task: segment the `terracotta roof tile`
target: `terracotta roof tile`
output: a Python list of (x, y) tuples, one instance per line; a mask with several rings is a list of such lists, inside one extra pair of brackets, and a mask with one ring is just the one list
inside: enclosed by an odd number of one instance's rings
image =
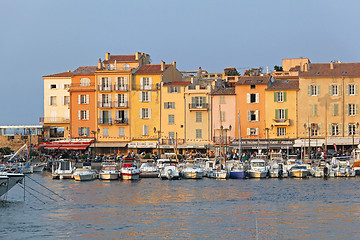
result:
[(118, 62), (137, 62), (136, 57), (135, 55), (110, 55), (110, 56), (109, 60), (105, 60), (102, 62), (107, 63), (111, 63), (115, 62), (115, 60)]
[[(155, 74), (161, 74), (164, 72), (162, 71), (161, 70), (161, 64), (146, 64), (141, 67), (134, 73), (135, 75), (148, 74), (152, 75)], [(165, 70), (172, 65), (170, 64), (165, 64)]]
[(66, 71), (68, 72), (65, 72), (54, 74), (43, 76), (44, 77), (70, 77), (72, 76), (72, 72), (70, 71)]
[(73, 75), (93, 75), (97, 69), (97, 66), (81, 66), (77, 68), (73, 73)]
[(300, 72), (299, 76), (302, 77), (359, 77), (360, 75), (360, 63), (333, 63), (333, 69), (330, 69), (330, 63), (313, 63), (309, 64), (309, 70), (305, 72)]
[(235, 95), (235, 88), (217, 88), (213, 90), (212, 95)]
[(236, 81), (236, 85), (267, 85), (268, 82), (270, 77), (268, 76), (241, 76), (237, 82)]
[(271, 83), (271, 85), (265, 90), (269, 91), (284, 90), (299, 90), (299, 80), (281, 79), (276, 79), (275, 81)]
[(164, 84), (165, 87), (172, 86), (186, 86), (191, 84), (191, 81), (183, 81), (179, 82), (171, 82)]

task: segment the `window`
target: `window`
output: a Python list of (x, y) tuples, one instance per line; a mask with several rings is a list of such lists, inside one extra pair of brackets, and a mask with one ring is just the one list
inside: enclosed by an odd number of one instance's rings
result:
[(90, 132), (89, 127), (79, 127), (78, 130), (78, 135), (81, 136), (89, 136)]
[(220, 104), (225, 104), (225, 96), (220, 96)]
[(151, 92), (141, 92), (142, 101), (140, 102), (147, 102), (151, 101)]
[(64, 84), (64, 89), (69, 89), (70, 88), (70, 84)]
[(70, 96), (64, 96), (64, 105), (69, 105), (70, 101)]
[(100, 90), (107, 90), (107, 91), (111, 90), (111, 79), (107, 77), (102, 77), (100, 81)]
[(256, 94), (250, 94), (250, 103), (256, 103)]
[(57, 85), (55, 84), (51, 84), (50, 87), (50, 89), (57, 89)]
[(127, 94), (115, 94), (115, 107), (127, 107)]
[(170, 125), (174, 124), (175, 119), (175, 115), (171, 114), (169, 114), (168, 117), (168, 124)]
[(112, 121), (111, 116), (111, 111), (100, 111), (100, 124), (110, 124), (112, 123), (111, 119)]
[(202, 138), (202, 129), (196, 129), (196, 138)]
[(206, 97), (192, 97), (192, 106), (190, 107), (195, 108), (205, 108), (207, 106), (206, 103)]
[(341, 85), (332, 84), (330, 85), (329, 86), (329, 95), (333, 96), (337, 96), (341, 95)]
[(130, 65), (128, 64), (124, 64), (124, 68), (125, 70), (129, 70), (130, 69)]
[(220, 114), (220, 118), (221, 122), (227, 121), (225, 119), (225, 111), (221, 111)]
[(318, 116), (318, 108), (317, 104), (312, 104), (311, 107), (311, 116)]
[(123, 127), (119, 127), (119, 136), (125, 136), (125, 128)]
[(81, 120), (89, 120), (89, 110), (80, 110), (82, 111), (78, 111), (78, 119)]
[(337, 104), (332, 104), (332, 115), (334, 116), (338, 116), (339, 114), (339, 105)]
[(353, 95), (351, 96), (355, 95), (358, 95), (358, 84), (349, 84), (348, 86), (347, 84), (346, 91), (346, 95)]
[(320, 94), (320, 85), (309, 85), (308, 88), (308, 95), (311, 96), (319, 96)]
[[(89, 95), (78, 95), (78, 104), (89, 104)], [(103, 101), (105, 98), (105, 101), (107, 101), (107, 97), (105, 97), (107, 96), (103, 97)]]
[(311, 136), (318, 136), (319, 134), (320, 129), (319, 128), (319, 124), (315, 123), (311, 123)]
[(286, 134), (286, 128), (282, 127), (278, 127), (280, 128), (277, 128), (277, 136), (285, 136)]
[(339, 134), (339, 126), (336, 124), (331, 124), (331, 132), (330, 132), (332, 136), (340, 135)]
[(140, 83), (140, 89), (143, 90), (150, 90), (152, 89), (151, 84), (152, 84), (151, 82), (151, 78), (149, 78), (143, 77), (145, 78), (141, 78)]
[(250, 88), (251, 89), (255, 89), (255, 85), (251, 85)]
[(50, 96), (49, 105), (57, 105), (56, 100), (56, 96)]
[(358, 105), (356, 104), (347, 104), (347, 115), (352, 116), (353, 116), (357, 115), (358, 109)]
[(286, 102), (286, 92), (274, 92), (274, 102)]
[(151, 119), (151, 109), (149, 108), (140, 108), (140, 118), (143, 119)]
[(180, 93), (180, 87), (168, 87), (168, 93)]
[(164, 102), (164, 109), (175, 109), (175, 102)]
[(143, 136), (148, 136), (149, 134), (149, 129), (148, 125), (143, 125)]
[(80, 81), (80, 86), (90, 86), (90, 79), (88, 78), (81, 78)]
[(255, 136), (258, 135), (258, 128), (248, 128), (247, 131), (248, 131), (247, 134), (251, 136)]
[(171, 145), (175, 144), (175, 133), (173, 132), (169, 132), (169, 145)]
[(116, 119), (114, 120), (115, 124), (126, 123), (128, 123), (127, 115), (127, 111), (125, 110), (120, 110), (116, 111)]
[(125, 77), (118, 77), (117, 80), (116, 90), (127, 90), (127, 78)]
[(109, 135), (109, 128), (108, 127), (104, 127), (103, 130), (103, 137), (108, 137)]
[(258, 121), (259, 117), (259, 113), (257, 109), (256, 111), (248, 111), (248, 121)]
[(283, 119), (288, 119), (288, 112), (287, 114), (288, 110), (286, 109), (276, 109), (275, 112), (275, 119), (280, 119), (278, 120)]
[(101, 94), (99, 95), (100, 99), (100, 107), (110, 107), (112, 106), (111, 102), (112, 104), (111, 99), (111, 94)]
[(196, 112), (196, 122), (200, 123), (201, 121), (202, 123), (202, 112)]

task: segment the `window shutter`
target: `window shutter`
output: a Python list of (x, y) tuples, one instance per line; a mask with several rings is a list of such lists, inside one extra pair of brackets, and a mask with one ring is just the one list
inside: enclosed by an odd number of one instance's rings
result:
[(349, 124), (347, 123), (345, 123), (345, 129), (344, 130), (345, 136), (348, 136), (349, 134), (349, 130), (348, 132), (349, 128)]
[(151, 92), (148, 92), (148, 101), (151, 102)]
[(275, 92), (274, 93), (274, 102), (277, 102), (277, 94), (279, 93)]
[(314, 108), (314, 104), (312, 104), (311, 107), (311, 116), (315, 116)]
[(128, 95), (126, 94), (124, 94), (124, 98), (125, 106), (127, 106), (128, 99)]
[(349, 115), (349, 104), (345, 104), (345, 114), (348, 115)]
[(81, 127), (78, 127), (78, 135), (81, 136), (82, 135), (81, 132)]
[(142, 108), (140, 108), (139, 111), (139, 118), (142, 119)]
[(143, 134), (141, 135), (146, 135), (145, 131), (147, 130), (145, 130), (146, 126), (147, 125), (143, 125)]
[(141, 77), (140, 80), (140, 90), (143, 90), (143, 77)]
[(112, 88), (111, 89), (111, 84), (112, 80), (111, 82), (111, 77), (108, 77), (108, 85), (110, 86), (107, 88), (111, 90)]
[(340, 123), (338, 125), (338, 129), (339, 135), (342, 135), (343, 131), (342, 127), (344, 126)]
[(127, 119), (128, 117), (126, 109), (124, 112), (124, 118)]
[(149, 119), (151, 119), (151, 107), (150, 109), (149, 107), (148, 112)]
[(90, 133), (89, 128), (88, 126), (86, 129), (86, 136), (89, 136)]
[(247, 128), (247, 135), (250, 135), (250, 128)]
[(358, 84), (355, 84), (355, 95), (358, 95)]
[(317, 96), (320, 96), (321, 92), (320, 94), (320, 85), (317, 85)]
[(51, 89), (51, 84), (49, 84), (48, 87), (48, 89)]
[(89, 97), (89, 95), (86, 95), (86, 104), (90, 104)]
[(255, 133), (255, 135), (259, 135), (259, 128), (256, 128)]
[(48, 99), (48, 104), (50, 107), (51, 103), (51, 96), (49, 96)]
[(119, 89), (119, 77), (115, 77), (115, 87), (116, 85), (115, 89)]
[(359, 104), (356, 104), (355, 107), (355, 114), (358, 115), (359, 115)]
[(330, 96), (333, 95), (332, 89), (332, 85), (330, 83), (329, 88), (329, 94)]
[(142, 92), (139, 92), (139, 102), (142, 102)]
[(81, 111), (79, 109), (78, 114), (78, 120), (81, 120)]
[(256, 117), (256, 121), (259, 121), (259, 111), (257, 110), (255, 111)]
[(332, 125), (330, 122), (328, 125), (328, 135), (332, 136)]
[(115, 107), (118, 107), (119, 105), (119, 100), (118, 102), (119, 98), (119, 94), (115, 94)]
[(81, 104), (81, 95), (78, 95), (78, 104)]
[(345, 95), (349, 95), (349, 84), (347, 84), (345, 90)]
[(168, 109), (168, 103), (166, 102), (164, 102), (164, 109)]
[(108, 94), (108, 101), (110, 108), (111, 106), (111, 99), (112, 95), (110, 94)]
[(251, 121), (251, 111), (248, 111), (248, 121)]
[(332, 109), (332, 116), (335, 116), (335, 104), (333, 104), (331, 105)]
[(275, 109), (275, 119), (279, 119), (279, 110), (277, 109)]
[(314, 104), (314, 116), (318, 116), (318, 110), (317, 112), (318, 108), (317, 110), (318, 105), (316, 104)]
[(89, 110), (86, 110), (86, 119), (89, 120)]
[(103, 82), (101, 77), (99, 77), (99, 86), (102, 86)]
[(99, 94), (99, 100), (100, 106), (102, 106), (103, 98), (102, 94)]
[(251, 94), (247, 93), (247, 103), (250, 103), (250, 95)]
[(283, 102), (286, 102), (287, 100), (287, 92), (283, 92)]
[(117, 119), (121, 117), (118, 115), (120, 115), (119, 112), (121, 111), (117, 110), (116, 113), (116, 117)]
[(100, 111), (100, 123), (104, 123), (103, 122), (104, 111)]
[(152, 77), (150, 77), (149, 80), (149, 85), (148, 89), (150, 89), (151, 91), (152, 87)]
[(285, 119), (288, 119), (288, 109), (285, 109)]
[(259, 93), (256, 93), (256, 103), (259, 103)]
[(318, 126), (318, 135), (321, 135), (321, 123), (319, 123)]
[(342, 86), (340, 83), (338, 86), (338, 96), (341, 96), (342, 94)]
[(309, 85), (308, 88), (308, 96), (311, 96), (311, 87), (313, 86)]
[(334, 114), (335, 116), (339, 115), (339, 106), (338, 108), (339, 105), (338, 104), (334, 104)]

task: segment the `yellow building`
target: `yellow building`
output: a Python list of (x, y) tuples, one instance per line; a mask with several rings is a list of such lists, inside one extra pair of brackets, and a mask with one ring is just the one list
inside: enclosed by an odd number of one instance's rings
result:
[(137, 52), (135, 55), (111, 55), (110, 53), (106, 53), (104, 61), (99, 60), (98, 69), (95, 74), (97, 89), (96, 87), (97, 113), (97, 127), (98, 131), (97, 144), (98, 151), (105, 153), (109, 153), (118, 152), (119, 154), (126, 153), (126, 144), (131, 141), (131, 135), (130, 126), (131, 122), (130, 113), (130, 103), (131, 93), (130, 95), (132, 74), (137, 68), (150, 63), (150, 58), (148, 54)]
[(275, 139), (294, 140), (297, 136), (297, 104), (298, 102), (297, 95), (299, 88), (299, 81), (291, 79), (279, 79), (271, 78), (268, 85), (267, 89), (265, 91), (265, 99), (266, 105), (265, 109), (266, 113), (266, 120), (265, 131), (267, 139)]
[(70, 97), (68, 90), (70, 88), (72, 72), (66, 72), (44, 76), (43, 75), (44, 85), (44, 117), (40, 118), (40, 122), (44, 124), (44, 131), (45, 139), (61, 139), (69, 137), (70, 127), (70, 113), (69, 109)]
[(165, 64), (162, 60), (161, 64), (150, 64), (144, 65), (137, 70), (133, 75), (131, 86), (131, 92), (130, 96), (131, 106), (131, 134), (132, 142), (128, 144), (128, 148), (133, 149), (137, 149), (138, 152), (152, 152), (153, 150), (158, 148), (162, 133), (161, 124), (161, 96), (160, 91), (162, 83), (174, 82), (181, 81), (182, 75), (176, 68), (175, 62), (172, 64)]

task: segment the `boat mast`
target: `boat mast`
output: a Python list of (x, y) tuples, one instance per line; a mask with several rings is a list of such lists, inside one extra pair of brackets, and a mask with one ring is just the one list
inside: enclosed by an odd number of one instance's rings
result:
[(242, 147), (241, 134), (241, 130), (240, 117), (240, 113), (238, 109), (238, 121), (239, 131), (238, 129), (239, 136), (238, 140), (239, 152), (239, 160), (241, 160), (242, 154)]

